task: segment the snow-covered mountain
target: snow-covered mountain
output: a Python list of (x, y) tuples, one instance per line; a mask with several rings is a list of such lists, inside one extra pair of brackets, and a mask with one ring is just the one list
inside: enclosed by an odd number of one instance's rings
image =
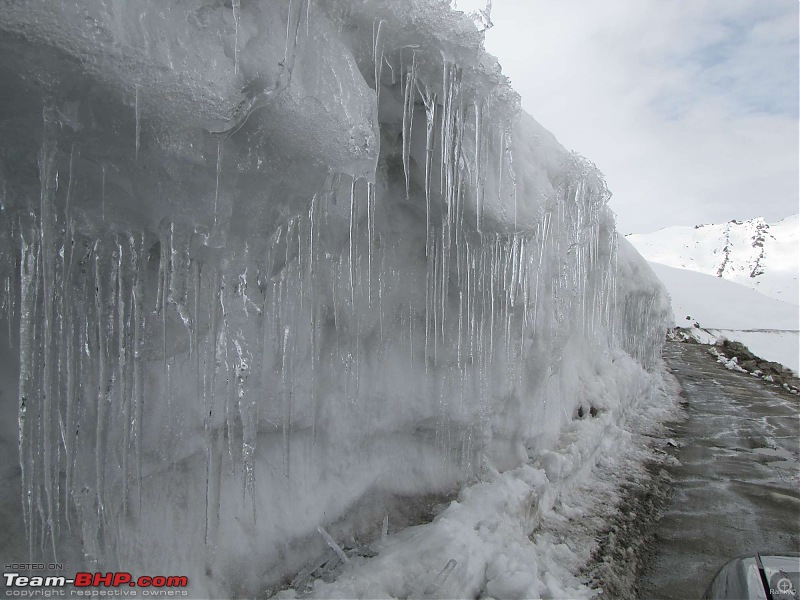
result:
[(739, 283), (758, 291), (767, 296), (795, 304), (800, 304), (798, 292), (798, 272), (800, 268), (798, 245), (798, 215), (794, 214), (774, 224), (767, 223), (761, 217), (745, 221), (733, 220), (727, 223), (700, 225), (693, 227), (676, 226), (645, 234), (631, 234), (626, 237), (647, 260), (678, 268), (701, 272)]
[(797, 371), (800, 366), (798, 340), (798, 215), (793, 215), (773, 224), (766, 223), (763, 218), (691, 227), (671, 227), (647, 234), (632, 234), (625, 237), (644, 256), (670, 293), (676, 326), (692, 328), (701, 341), (712, 343), (721, 336), (744, 343), (755, 353), (763, 358), (781, 363)]
[(797, 306), (783, 301), (768, 297), (740, 284), (713, 276), (684, 269), (680, 269), (656, 263), (649, 263), (653, 270), (669, 291), (676, 326), (692, 328), (696, 338), (705, 343), (712, 343), (721, 336), (744, 343), (749, 349), (762, 358), (780, 363), (800, 373), (800, 352), (798, 348), (798, 330), (800, 326)]

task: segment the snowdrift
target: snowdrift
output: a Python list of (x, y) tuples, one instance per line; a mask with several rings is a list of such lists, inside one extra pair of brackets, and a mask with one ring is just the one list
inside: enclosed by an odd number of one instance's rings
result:
[(79, 564), (88, 569), (188, 575), (197, 594), (253, 596), (281, 583), (326, 549), (318, 526), (340, 539), (379, 534), (386, 513), (393, 521), (398, 498), (441, 495), (492, 472), (514, 468), (543, 456), (578, 415), (604, 413), (612, 421), (642, 396), (658, 358), (671, 312), (666, 294), (648, 266), (616, 232), (603, 177), (590, 162), (567, 152), (520, 107), (471, 19), (436, 1), (155, 2), (151, 0), (60, 5), (31, 0), (0, 6), (2, 136), (0, 142), (0, 276), (4, 325), (8, 327), (2, 385), (3, 448), (18, 450), (19, 469), (5, 480), (21, 487), (19, 509), (27, 542), (8, 559)]

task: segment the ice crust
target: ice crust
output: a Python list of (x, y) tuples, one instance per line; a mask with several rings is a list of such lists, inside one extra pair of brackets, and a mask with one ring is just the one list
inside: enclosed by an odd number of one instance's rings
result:
[(646, 380), (658, 361), (670, 310), (667, 296), (647, 265), (615, 230), (606, 184), (593, 164), (561, 147), (549, 133), (524, 112), (471, 19), (439, 1), (307, 0), (232, 3), (140, 0), (63, 3), (28, 0), (0, 5), (0, 131), (0, 277), (3, 319), (19, 376), (2, 380), (2, 416), (18, 423), (22, 510), (31, 561), (80, 560), (88, 569), (186, 574), (205, 593), (254, 595), (296, 573), (327, 549), (320, 529), (333, 540), (379, 534), (392, 497), (450, 492), (469, 482), (543, 458), (579, 411), (630, 406), (642, 385), (615, 385), (612, 391), (594, 389), (593, 373)]

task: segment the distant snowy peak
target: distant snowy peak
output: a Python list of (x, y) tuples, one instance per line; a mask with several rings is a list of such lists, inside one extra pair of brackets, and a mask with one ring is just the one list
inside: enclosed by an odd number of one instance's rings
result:
[(796, 214), (770, 225), (761, 217), (745, 221), (734, 220), (721, 224), (708, 224), (691, 227), (671, 227), (647, 234), (631, 234), (626, 237), (647, 260), (671, 266), (713, 275), (745, 285), (768, 296), (795, 304), (800, 304), (798, 289), (799, 254), (798, 215)]

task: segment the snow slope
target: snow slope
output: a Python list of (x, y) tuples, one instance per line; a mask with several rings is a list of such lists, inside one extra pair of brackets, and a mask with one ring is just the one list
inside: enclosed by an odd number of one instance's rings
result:
[[(402, 2), (326, 0), (119, 2), (24, 0), (0, 5), (0, 109), (0, 271), (3, 356), (14, 361), (0, 383), (1, 448), (20, 451), (6, 462), (20, 466), (1, 483), (21, 500), (0, 513), (18, 516), (6, 561), (63, 562), (88, 570), (186, 574), (197, 597), (261, 597), (326, 556), (335, 541), (351, 551), (380, 536), (384, 521), (408, 524), (427, 512), (406, 513), (422, 499), (449, 495), (517, 468), (533, 494), (556, 494), (561, 474), (590, 472), (612, 430), (624, 438), (626, 418), (645, 400), (659, 403), (660, 353), (669, 319), (666, 293), (648, 265), (616, 231), (603, 177), (590, 162), (567, 151), (520, 107), (495, 59), (485, 54), (474, 21), (436, 0)], [(536, 519), (523, 511), (517, 559), (472, 572), (466, 551), (456, 596), (513, 577), (536, 551), (528, 535)], [(417, 571), (394, 563), (396, 596), (412, 596)], [(540, 593), (538, 578), (513, 587), (522, 595)]]
[(799, 305), (798, 276), (800, 269), (800, 237), (798, 233), (798, 215), (794, 214), (775, 224), (768, 224), (761, 218), (744, 221), (732, 221), (722, 224), (701, 225), (694, 227), (671, 227), (647, 234), (631, 234), (626, 237), (647, 260), (678, 268), (686, 269), (717, 276), (750, 287), (765, 295)]
[(667, 288), (671, 297), (675, 327), (699, 327), (709, 332), (709, 338), (701, 340), (711, 343), (721, 335), (745, 344), (756, 354), (768, 360), (774, 360), (800, 373), (800, 355), (798, 333), (800, 326), (800, 310), (797, 306), (768, 297), (742, 285), (712, 276), (684, 269), (678, 269), (656, 263), (649, 264)]
[(676, 326), (691, 326), (696, 322), (703, 328), (798, 330), (798, 306), (768, 297), (739, 284), (686, 269), (678, 269), (656, 263), (649, 263), (655, 273), (666, 286), (670, 294)]

